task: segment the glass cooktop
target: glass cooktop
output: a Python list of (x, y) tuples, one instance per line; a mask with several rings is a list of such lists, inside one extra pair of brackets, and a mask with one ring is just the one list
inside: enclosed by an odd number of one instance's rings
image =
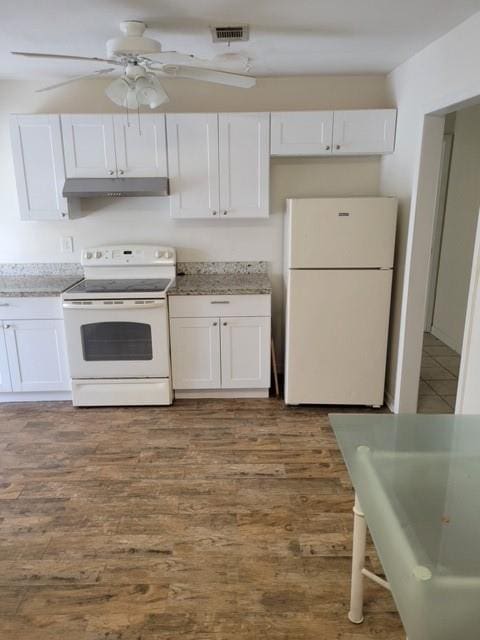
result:
[(152, 278), (146, 279), (84, 279), (67, 291), (70, 294), (104, 294), (113, 293), (117, 294), (130, 293), (146, 294), (151, 293), (159, 293), (165, 291), (170, 282), (169, 278), (162, 278), (160, 279)]

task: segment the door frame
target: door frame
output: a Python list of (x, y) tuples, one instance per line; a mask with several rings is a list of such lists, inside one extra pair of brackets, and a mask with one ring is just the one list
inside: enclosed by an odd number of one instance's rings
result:
[(429, 332), (433, 326), (438, 277), (445, 219), (452, 154), (453, 149), (454, 133), (445, 133), (443, 138), (441, 164), (441, 170), (437, 200), (431, 256), (431, 261), (429, 274), (428, 289), (427, 308), (425, 320), (425, 331)]
[[(419, 162), (415, 171), (412, 191), (405, 265), (405, 277), (403, 285), (401, 319), (394, 398), (390, 399), (389, 406), (394, 413), (417, 413), (423, 338), (427, 305), (431, 257), (435, 226), (435, 217), (438, 204), (445, 116), (449, 113), (480, 103), (480, 93), (468, 96), (451, 97), (446, 104), (434, 104), (424, 110)], [(472, 368), (461, 366), (455, 413), (462, 413)], [(480, 292), (480, 282), (478, 289), (471, 285), (469, 294), (466, 327), (471, 325), (478, 310), (472, 299), (473, 292)], [(474, 347), (478, 348), (480, 358), (480, 344), (464, 338), (461, 355), (462, 362), (470, 360)], [(475, 246), (473, 265), (480, 265), (480, 240)], [(458, 398), (463, 398), (462, 403), (458, 403)], [(472, 279), (476, 275), (472, 269)]]

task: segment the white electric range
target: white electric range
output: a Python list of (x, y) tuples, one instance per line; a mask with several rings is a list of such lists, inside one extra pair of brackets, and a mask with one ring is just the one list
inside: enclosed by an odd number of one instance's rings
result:
[(175, 282), (176, 256), (174, 248), (152, 245), (122, 245), (97, 247), (83, 251), (81, 259), (86, 278), (64, 292), (62, 297), (68, 356), (72, 381), (72, 398), (74, 406), (158, 405), (172, 403), (167, 294), (168, 289)]

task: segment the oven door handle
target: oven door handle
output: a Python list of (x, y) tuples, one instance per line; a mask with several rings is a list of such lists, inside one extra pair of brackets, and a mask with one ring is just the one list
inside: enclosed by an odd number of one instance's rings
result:
[(140, 304), (133, 302), (122, 302), (122, 304), (81, 304), (73, 302), (63, 301), (63, 309), (88, 310), (103, 310), (101, 311), (110, 310), (135, 310), (140, 311), (144, 309), (158, 308), (165, 305), (165, 300), (149, 300)]

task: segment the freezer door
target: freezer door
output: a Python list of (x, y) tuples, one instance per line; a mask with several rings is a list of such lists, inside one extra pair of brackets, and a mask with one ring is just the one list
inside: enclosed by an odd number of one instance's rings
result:
[(285, 383), (285, 400), (287, 404), (311, 403), (316, 404), (383, 405), (387, 341), (392, 274), (391, 270), (302, 270), (289, 272), (287, 299)]
[(362, 268), (379, 267), (390, 268), (393, 264), (396, 225), (397, 203), (396, 198), (370, 197), (361, 198), (333, 198), (291, 199), (287, 200), (286, 240), (287, 268)]

